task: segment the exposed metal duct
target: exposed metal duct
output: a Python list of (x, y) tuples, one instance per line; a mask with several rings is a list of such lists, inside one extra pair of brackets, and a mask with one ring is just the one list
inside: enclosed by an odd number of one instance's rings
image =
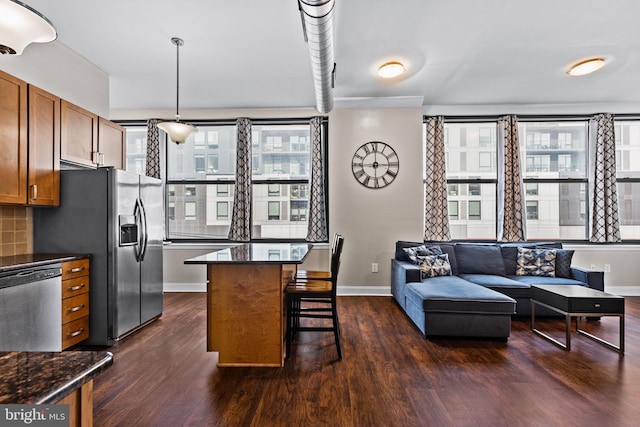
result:
[(334, 86), (335, 70), (333, 36), (333, 18), (334, 0), (298, 0), (305, 40), (309, 49), (312, 73), (316, 97), (316, 109), (321, 113), (329, 113), (333, 107), (333, 95), (332, 91)]

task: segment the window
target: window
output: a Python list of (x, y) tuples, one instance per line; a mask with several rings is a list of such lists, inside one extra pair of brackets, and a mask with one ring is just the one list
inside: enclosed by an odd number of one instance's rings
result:
[[(497, 157), (496, 146), (496, 122), (483, 122), (481, 123), (445, 123), (447, 170), (447, 184), (449, 219), (454, 222), (450, 223), (451, 239), (484, 239), (491, 240), (496, 238), (496, 198), (497, 174), (496, 161)], [(482, 212), (482, 203), (486, 207), (492, 207)]]
[(146, 171), (146, 157), (147, 135), (147, 130), (146, 126), (132, 126), (126, 128), (126, 170), (135, 173), (144, 175)]
[(207, 154), (207, 174), (214, 174), (218, 171), (219, 167), (218, 153), (213, 153), (215, 154)]
[(526, 165), (523, 171), (523, 179), (525, 187), (526, 218), (535, 221), (526, 224), (527, 239), (540, 239), (583, 240), (587, 238), (586, 209), (588, 127), (588, 120), (554, 121), (539, 122), (527, 121), (521, 119), (519, 123), (519, 140), (528, 142), (520, 149)]
[(616, 171), (618, 204), (621, 238), (625, 240), (640, 240), (640, 120), (616, 121)]
[(196, 203), (194, 202), (185, 202), (184, 205), (184, 216), (185, 220), (190, 221), (194, 221), (196, 218)]
[(538, 201), (527, 201), (526, 204), (526, 216), (527, 220), (538, 220)]
[(194, 171), (197, 173), (205, 172), (205, 156), (203, 155), (194, 155)]
[(448, 211), (449, 219), (452, 220), (458, 220), (459, 218), (459, 214), (458, 207), (459, 209), (458, 201), (449, 201), (448, 204)]
[[(524, 184), (524, 202), (527, 216), (532, 222), (527, 225), (527, 239), (585, 240), (587, 236), (588, 188), (587, 166), (588, 152), (588, 118), (582, 119), (538, 121), (519, 118), (520, 157)], [(447, 188), (451, 239), (495, 240), (496, 236), (497, 200), (497, 178), (496, 121), (459, 122), (453, 120), (445, 122), (445, 150), (447, 173)], [(640, 200), (640, 119), (635, 132), (625, 127), (618, 149), (618, 158), (623, 160), (618, 169), (620, 178), (620, 166), (627, 169), (633, 164), (633, 156), (637, 156), (637, 185), (638, 197), (628, 196), (629, 201), (633, 198)], [(637, 136), (636, 154), (629, 154), (634, 150), (630, 135), (634, 132)], [(624, 211), (630, 214), (634, 209), (634, 205), (628, 201)], [(637, 207), (638, 223), (638, 235), (640, 239), (640, 202)], [(619, 193), (633, 192), (632, 187), (620, 187)]]
[(280, 194), (280, 185), (276, 184), (269, 184), (268, 187), (268, 196), (272, 197), (281, 195)]
[(280, 203), (276, 201), (269, 201), (268, 204), (268, 220), (279, 220), (280, 218)]
[(229, 206), (228, 202), (224, 201), (218, 201), (216, 206), (217, 218), (219, 220), (225, 220), (229, 219)]
[[(227, 122), (208, 122), (198, 123), (198, 130), (182, 144), (167, 143), (166, 161), (167, 209), (173, 206), (173, 215), (167, 215), (167, 238), (174, 240), (227, 240), (232, 215), (235, 187), (236, 143), (236, 129), (235, 120)], [(252, 120), (252, 198), (251, 203), (252, 239), (296, 240), (306, 238), (309, 205), (310, 159), (310, 130), (308, 119), (287, 122), (279, 121), (275, 124), (258, 120)], [(326, 122), (322, 130), (322, 136), (326, 135)]]
[(468, 204), (468, 219), (470, 220), (477, 221), (481, 220), (481, 202), (479, 201), (469, 201)]

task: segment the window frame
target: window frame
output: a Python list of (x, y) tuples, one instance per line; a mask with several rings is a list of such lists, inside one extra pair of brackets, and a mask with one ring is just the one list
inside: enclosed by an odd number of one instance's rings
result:
[[(214, 185), (235, 185), (235, 177), (230, 179), (226, 178), (202, 179), (169, 179), (167, 174), (169, 158), (169, 145), (173, 143), (165, 136), (161, 143), (165, 148), (161, 151), (162, 177), (164, 189), (165, 231), (164, 239), (182, 243), (229, 243), (229, 238), (184, 238), (168, 237), (170, 232), (169, 224), (170, 216), (170, 208), (176, 215), (177, 205), (169, 202), (169, 190), (172, 186), (197, 185), (209, 186)], [(324, 203), (327, 210), (326, 214), (327, 222), (329, 221), (329, 180), (328, 173), (329, 121), (328, 117), (322, 117), (321, 125), (322, 139), (322, 156), (325, 160), (324, 174), (325, 198)], [(267, 126), (274, 125), (309, 125), (311, 117), (293, 117), (289, 118), (267, 118), (251, 119), (253, 125)], [(298, 185), (308, 185), (308, 196), (311, 190), (311, 163), (309, 163), (309, 179), (252, 179), (252, 185), (276, 184), (293, 186)], [(189, 122), (196, 126), (236, 126), (236, 119), (218, 119), (206, 120), (190, 120)], [(206, 148), (215, 148), (218, 142), (217, 137), (206, 134), (204, 143), (194, 147), (194, 154), (198, 155), (200, 151), (205, 152)], [(289, 238), (285, 237), (273, 238), (256, 238), (252, 237), (251, 242), (305, 242), (305, 238)], [(147, 129), (147, 120), (119, 120), (118, 123), (126, 128)], [(208, 157), (205, 156), (205, 170), (202, 174), (204, 178), (212, 178), (211, 174), (207, 177)], [(301, 152), (301, 144), (298, 140), (292, 148), (292, 152)], [(278, 151), (282, 148), (278, 141), (274, 141), (274, 146)], [(229, 205), (229, 217), (233, 206)], [(254, 224), (252, 220), (251, 229), (253, 233)], [(309, 205), (306, 214), (308, 222)], [(217, 188), (213, 187), (213, 191), (217, 193)], [(196, 217), (199, 209), (196, 205)], [(285, 216), (290, 216), (291, 212), (287, 212)], [(281, 211), (281, 217), (285, 214)]]

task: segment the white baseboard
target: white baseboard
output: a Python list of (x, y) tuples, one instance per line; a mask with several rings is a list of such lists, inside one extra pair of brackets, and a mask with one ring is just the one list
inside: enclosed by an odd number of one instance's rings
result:
[[(339, 286), (337, 291), (338, 295), (349, 296), (391, 296), (390, 291), (388, 287), (374, 286)], [(170, 283), (164, 283), (163, 288), (164, 292), (206, 292), (206, 283), (182, 283), (172, 282)]]
[(338, 286), (337, 294), (341, 296), (389, 296), (391, 295), (389, 287), (379, 286)]
[(165, 282), (163, 285), (163, 291), (166, 292), (206, 292), (206, 283), (179, 283), (173, 282), (169, 283)]
[(617, 295), (624, 296), (640, 296), (640, 286), (605, 286), (605, 292)]

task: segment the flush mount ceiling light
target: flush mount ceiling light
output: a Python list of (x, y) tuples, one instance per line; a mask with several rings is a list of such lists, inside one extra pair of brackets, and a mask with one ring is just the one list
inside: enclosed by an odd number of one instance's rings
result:
[(195, 127), (185, 123), (180, 122), (179, 105), (179, 48), (185, 43), (182, 39), (175, 37), (170, 40), (171, 42), (176, 45), (177, 52), (176, 91), (176, 120), (172, 121), (162, 122), (157, 125), (160, 129), (167, 133), (170, 139), (177, 144), (184, 143), (188, 136), (196, 130)]
[(605, 62), (603, 58), (591, 58), (586, 60), (581, 61), (573, 65), (568, 69), (567, 74), (574, 76), (580, 76), (592, 73), (603, 67)]
[(13, 0), (0, 0), (0, 54), (21, 55), (24, 49), (31, 43), (44, 43), (54, 41), (57, 37), (57, 31), (51, 22), (41, 14), (29, 6), (21, 2)]
[(395, 61), (391, 61), (393, 62), (388, 62), (380, 66), (378, 70), (378, 75), (383, 78), (392, 78), (396, 77), (400, 75), (406, 71), (406, 69), (402, 63)]

